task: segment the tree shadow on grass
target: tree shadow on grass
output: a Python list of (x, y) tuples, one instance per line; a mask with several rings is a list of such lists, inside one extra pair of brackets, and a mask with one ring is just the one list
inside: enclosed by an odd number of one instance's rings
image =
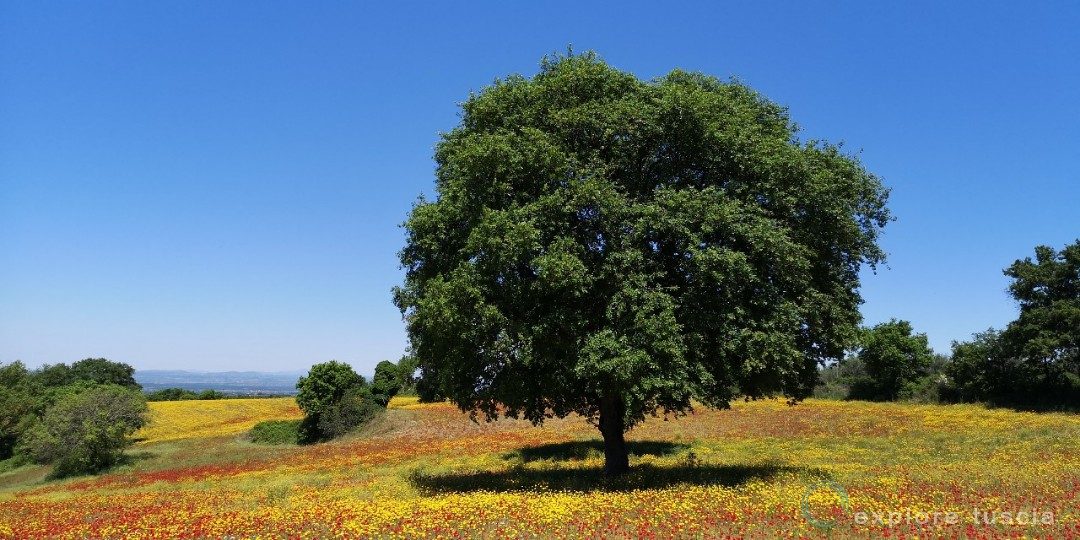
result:
[(143, 450), (138, 450), (136, 451), (128, 451), (121, 454), (118, 458), (116, 465), (132, 465), (140, 462), (156, 458), (160, 455), (155, 452)]
[[(496, 492), (531, 491), (612, 492), (663, 488), (683, 484), (705, 486), (736, 486), (755, 479), (765, 480), (784, 473), (809, 474), (818, 473), (808, 469), (769, 463), (752, 465), (712, 465), (699, 463), (690, 451), (687, 458), (668, 466), (645, 463), (632, 466), (629, 473), (615, 477), (606, 476), (602, 467), (563, 467), (539, 468), (526, 466), (529, 462), (541, 460), (582, 460), (591, 456), (599, 448), (602, 456), (602, 443), (598, 441), (582, 441), (527, 448), (505, 455), (508, 459), (518, 456), (523, 462), (504, 470), (432, 474), (421, 471), (414, 472), (409, 478), (410, 483), (423, 493), (432, 494), (455, 492), (491, 491)], [(672, 455), (688, 449), (687, 445), (650, 441), (628, 442), (631, 455)]]
[[(510, 460), (519, 459), (524, 462), (529, 462), (541, 460), (559, 460), (578, 461), (593, 457), (603, 457), (603, 440), (588, 440), (549, 444), (524, 448), (504, 454), (504, 458)], [(676, 454), (689, 449), (689, 445), (662, 441), (627, 441), (628, 453), (632, 456), (654, 455), (658, 457)]]

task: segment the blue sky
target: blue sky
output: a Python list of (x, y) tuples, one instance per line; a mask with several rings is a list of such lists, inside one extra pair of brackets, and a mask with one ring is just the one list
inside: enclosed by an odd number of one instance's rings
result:
[(388, 292), (403, 277), (395, 257), (404, 239), (398, 226), (419, 193), (433, 194), (433, 143), (458, 120), (456, 103), (501, 75), (535, 73), (541, 56), (553, 51), (594, 49), (615, 66), (651, 79), (676, 67), (740, 79), (787, 107), (806, 137), (842, 141), (891, 187), (895, 216), (882, 241), (890, 256), (887, 268), (864, 275), (865, 320), (909, 319), (943, 353), (952, 341), (1014, 318), (1001, 269), (1040, 243), (1060, 247), (1080, 236), (1080, 7), (1074, 2), (1043, 3), (834, 2), (681, 4), (471, 3), (144, 2), (0, 3), (0, 363), (20, 359), (33, 366), (102, 355), (143, 369), (296, 370), (333, 358), (350, 362), (364, 373), (382, 358), (397, 359), (406, 347), (403, 325)]

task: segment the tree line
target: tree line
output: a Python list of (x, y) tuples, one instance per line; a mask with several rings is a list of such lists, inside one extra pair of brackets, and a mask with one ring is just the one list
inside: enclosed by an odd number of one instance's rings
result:
[[(61, 363), (30, 370), (20, 361), (0, 366), (0, 472), (29, 463), (53, 464), (53, 477), (99, 472), (123, 462), (123, 450), (134, 442), (131, 436), (148, 422), (148, 401), (169, 401), (199, 399), (226, 399), (231, 397), (214, 390), (198, 392), (175, 388), (144, 394), (130, 365), (101, 358), (88, 358), (69, 365)], [(297, 383), (297, 403), (305, 414), (303, 420), (262, 422), (252, 430), (251, 438), (256, 442), (283, 443), (311, 443), (325, 441), (344, 435), (382, 414), (391, 398), (403, 392), (414, 393), (416, 362), (408, 356), (398, 363), (383, 361), (378, 364), (370, 383), (345, 363), (332, 361), (314, 365)]]
[(893, 320), (863, 330), (852, 354), (822, 370), (822, 381), (814, 394), (823, 397), (878, 400), (909, 400), (925, 402), (974, 402), (1032, 410), (1080, 410), (1080, 239), (1058, 251), (1045, 245), (1035, 248), (1035, 258), (1019, 259), (1003, 271), (1011, 280), (1008, 291), (1019, 306), (1019, 316), (1000, 330), (991, 329), (975, 334), (971, 340), (954, 342), (950, 356), (933, 354), (925, 334), (915, 333), (909, 321)]
[(69, 365), (61, 363), (30, 370), (20, 361), (0, 366), (0, 461), (6, 468), (32, 462), (53, 464), (53, 476), (96, 472), (117, 464), (123, 457), (122, 451), (131, 441), (131, 436), (148, 421), (146, 399), (133, 376), (135, 370), (129, 365), (100, 358), (88, 358)]

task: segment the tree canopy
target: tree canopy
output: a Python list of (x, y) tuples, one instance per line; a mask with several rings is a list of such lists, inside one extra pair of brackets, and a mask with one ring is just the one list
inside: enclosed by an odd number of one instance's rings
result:
[(82, 391), (65, 395), (46, 411), (41, 421), (34, 424), (27, 432), (21, 442), (30, 456), (43, 463), (54, 463), (54, 475), (58, 476), (99, 471), (115, 464), (121, 458), (123, 449), (131, 443), (130, 436), (147, 423), (147, 407), (144, 395), (130, 388), (113, 384), (100, 384)]
[[(0, 366), (0, 460), (15, 457), (20, 446), (25, 447), (25, 437), (29, 431), (37, 426), (52, 408), (76, 395), (102, 386), (119, 387), (138, 395), (141, 388), (133, 378), (134, 370), (130, 365), (101, 358), (88, 358), (69, 365), (64, 363), (46, 365), (31, 371), (20, 361)], [(122, 403), (116, 400), (100, 402), (107, 405)]]
[(973, 341), (953, 344), (953, 359), (949, 372), (956, 394), (955, 398), (964, 401), (982, 401), (993, 404), (1035, 409), (1080, 408), (1080, 239), (1059, 251), (1047, 246), (1035, 247), (1035, 259), (1027, 258), (1016, 261), (1003, 271), (1011, 280), (1009, 292), (1019, 305), (1019, 316), (999, 332), (992, 330), (975, 335)]
[(623, 472), (628, 464), (623, 432), (650, 414), (687, 411), (693, 400), (721, 408), (738, 395), (757, 397), (779, 392), (798, 399), (812, 392), (819, 362), (839, 358), (858, 332), (859, 268), (884, 260), (876, 239), (889, 218), (886, 188), (854, 158), (829, 142), (799, 141), (787, 111), (745, 85), (678, 70), (645, 82), (588, 54), (546, 58), (535, 77), (509, 76), (469, 96), (462, 106), (460, 124), (442, 136), (436, 147), (436, 200), (420, 199), (405, 223), (407, 242), (400, 256), (407, 278), (395, 292), (422, 375), (417, 387), (429, 398), (443, 397), (490, 420), (503, 413), (535, 422), (576, 412), (595, 421), (604, 436), (607, 472)]
[(376, 399), (386, 406), (391, 398), (393, 398), (403, 387), (402, 375), (397, 364), (387, 360), (383, 360), (378, 363), (375, 368), (371, 385), (371, 390)]
[[(297, 404), (306, 415), (298, 427), (298, 442), (307, 443), (322, 441), (338, 437), (369, 421), (383, 411), (392, 395), (380, 394), (376, 395), (363, 377), (355, 372), (349, 364), (332, 360), (312, 366), (307, 375), (298, 380)], [(387, 367), (383, 365), (382, 370), (376, 370), (376, 379), (382, 371), (382, 379), (386, 378)], [(396, 367), (393, 363), (387, 362), (395, 375)], [(385, 387), (381, 391), (393, 390)], [(263, 429), (278, 429), (267, 427)]]
[(884, 400), (892, 400), (896, 398), (905, 385), (914, 381), (925, 373), (935, 358), (925, 334), (915, 334), (909, 321), (894, 319), (866, 329), (861, 337), (857, 354), (864, 366), (870, 381), (870, 387), (863, 390), (864, 394), (856, 396)]
[(1018, 318), (1007, 326), (1002, 336), (1007, 351), (1050, 378), (1060, 378), (1068, 374), (1080, 377), (1080, 239), (1059, 252), (1048, 246), (1036, 246), (1034, 262), (1029, 258), (1016, 261), (1003, 272), (1012, 280), (1008, 291), (1019, 304), (1020, 312)]
[(347, 392), (353, 389), (365, 386), (366, 382), (363, 376), (356, 373), (350, 365), (334, 360), (312, 366), (307, 375), (300, 378), (297, 383), (298, 394), (296, 400), (300, 409), (310, 416), (316, 416), (324, 412), (333, 404), (341, 400)]

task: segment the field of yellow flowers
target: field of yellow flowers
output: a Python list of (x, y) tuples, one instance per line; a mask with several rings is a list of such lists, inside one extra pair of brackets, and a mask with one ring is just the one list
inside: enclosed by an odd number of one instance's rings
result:
[(141, 433), (128, 464), (106, 475), (47, 481), (43, 468), (27, 467), (0, 475), (0, 538), (801, 538), (998, 538), (1080, 538), (1080, 416), (1065, 414), (1030, 414), (976, 407), (810, 401), (793, 406), (770, 400), (733, 404), (732, 410), (703, 410), (678, 418), (653, 418), (630, 433), (633, 473), (614, 481), (601, 476), (602, 454), (594, 429), (578, 417), (551, 421), (538, 428), (516, 420), (477, 424), (448, 404), (422, 404), (398, 397), (385, 416), (348, 439), (302, 447), (259, 446), (245, 440), (243, 432), (262, 419), (298, 417), (294, 402), (286, 399), (153, 403), (154, 423)]

